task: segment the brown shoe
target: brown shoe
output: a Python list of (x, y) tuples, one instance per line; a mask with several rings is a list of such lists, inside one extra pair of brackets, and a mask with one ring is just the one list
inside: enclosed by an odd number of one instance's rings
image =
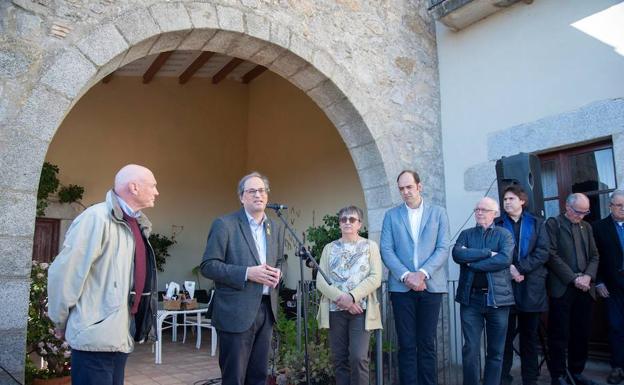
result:
[(606, 380), (609, 384), (618, 384), (624, 380), (624, 372), (622, 368), (616, 368), (618, 367), (614, 368), (613, 368), (611, 372), (608, 376)]

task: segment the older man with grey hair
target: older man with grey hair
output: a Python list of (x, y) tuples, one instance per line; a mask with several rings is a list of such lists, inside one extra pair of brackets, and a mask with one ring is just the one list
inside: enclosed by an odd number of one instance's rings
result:
[(219, 336), (219, 361), (223, 385), (264, 385), (266, 381), (271, 337), (274, 324), (277, 318), (277, 286), (281, 277), (280, 267), (283, 261), (284, 249), (284, 226), (266, 216), (265, 209), (268, 201), (269, 185), (268, 179), (256, 171), (243, 177), (238, 184), (238, 195), (242, 208), (237, 211), (216, 219), (211, 226), (201, 266), (202, 275), (215, 281), (214, 310), (212, 320)]
[(456, 301), (460, 303), (460, 313), (464, 344), (462, 349), (463, 365), (463, 385), (479, 385), (480, 373), (479, 359), (482, 333), (485, 326), (487, 338), (486, 356), (483, 385), (500, 385), (503, 355), (510, 308), (514, 303), (514, 299), (509, 268), (512, 262), (514, 243), (512, 234), (506, 229), (494, 224), (494, 219), (499, 213), (499, 204), (494, 200), (486, 196), (478, 202), (474, 209), (476, 226), (462, 231), (452, 249), (453, 260), (460, 265), (460, 274), (456, 297)]
[[(564, 214), (549, 219), (544, 223), (550, 240), (549, 247), (549, 260), (547, 264), (549, 271), (547, 282), (550, 299), (549, 303), (548, 342), (550, 355), (549, 366), (552, 385), (565, 385), (573, 380), (575, 385), (592, 385), (596, 383), (582, 375), (587, 358), (591, 326), (591, 317), (595, 293), (594, 284), (598, 267), (599, 256), (591, 226), (582, 219), (590, 213), (590, 201), (584, 194), (574, 193), (567, 196)], [(566, 351), (568, 366), (566, 368)]]
[(600, 255), (596, 283), (596, 292), (605, 300), (608, 325), (608, 336), (611, 353), (611, 363), (612, 370), (607, 379), (608, 384), (618, 384), (624, 380), (624, 244), (624, 190), (616, 190), (611, 194), (609, 206), (610, 215), (603, 219), (596, 222), (592, 225), (597, 248)]
[(124, 371), (128, 354), (133, 350), (134, 342), (155, 341), (155, 327), (157, 299), (156, 265), (153, 251), (148, 241), (152, 225), (141, 210), (153, 206), (158, 193), (154, 176), (150, 170), (142, 166), (131, 164), (120, 169), (115, 178), (114, 188), (107, 193), (105, 202), (93, 205), (76, 218), (67, 232), (63, 248), (50, 267), (48, 280), (49, 316), (56, 326), (57, 337), (66, 339), (72, 349), (72, 383), (83, 385), (121, 385), (124, 381)]

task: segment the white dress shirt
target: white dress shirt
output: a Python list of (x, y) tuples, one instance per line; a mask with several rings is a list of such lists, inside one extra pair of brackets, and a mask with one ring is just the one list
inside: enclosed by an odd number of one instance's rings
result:
[[(264, 215), (258, 224), (253, 217), (245, 210), (245, 213), (247, 217), (250, 228), (258, 254), (261, 264), (266, 263), (266, 234), (264, 226), (266, 218), (266, 215)], [(263, 285), (263, 294), (268, 296), (269, 292), (269, 288), (267, 285)], [(247, 278), (247, 272), (246, 274), (246, 280)]]
[[(421, 203), (418, 207), (413, 209), (406, 205), (405, 204), (408, 214), (408, 218), (410, 226), (411, 234), (414, 243), (413, 260), (414, 265), (415, 269), (424, 273), (427, 279), (430, 278), (429, 274), (423, 269), (419, 269), (418, 247), (420, 228), (421, 228), (422, 218), (424, 210), (424, 200), (421, 199)], [(403, 281), (408, 273), (404, 273), (400, 280)]]

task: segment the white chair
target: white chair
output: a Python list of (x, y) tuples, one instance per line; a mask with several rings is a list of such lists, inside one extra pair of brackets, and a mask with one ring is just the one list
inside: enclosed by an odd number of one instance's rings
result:
[[(216, 353), (217, 341), (217, 335), (216, 330), (212, 324), (210, 318), (204, 317), (203, 318), (200, 312), (198, 315), (184, 314), (184, 318), (183, 323), (184, 327), (183, 338), (183, 343), (185, 342), (186, 336), (186, 326), (194, 327), (197, 329), (196, 338), (196, 348), (200, 350), (201, 344), (201, 328), (207, 328), (211, 329), (211, 356), (214, 356)], [(214, 295), (214, 290), (211, 290), (208, 303), (208, 306), (210, 306), (212, 302)]]

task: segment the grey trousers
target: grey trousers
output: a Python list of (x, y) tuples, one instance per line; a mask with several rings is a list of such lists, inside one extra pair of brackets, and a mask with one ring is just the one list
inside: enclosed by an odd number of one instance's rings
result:
[(369, 385), (369, 361), (368, 352), (369, 348), (370, 332), (365, 330), (365, 313), (360, 315), (352, 315), (346, 311), (331, 311), (330, 316), (329, 341), (335, 367), (336, 385)]

